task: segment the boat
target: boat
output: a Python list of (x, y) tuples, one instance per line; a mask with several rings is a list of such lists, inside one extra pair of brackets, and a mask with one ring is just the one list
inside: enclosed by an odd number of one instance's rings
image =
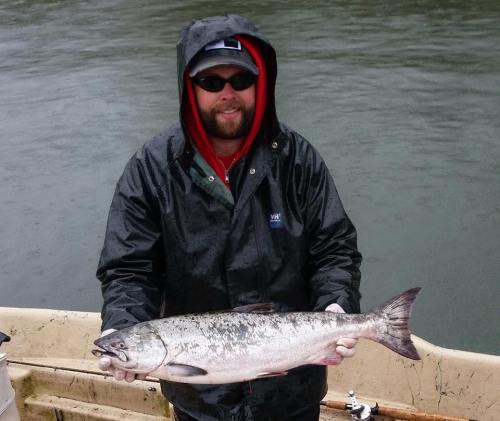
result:
[[(1, 352), (5, 353), (8, 376), (15, 393), (15, 404), (21, 420), (73, 420), (100, 421), (121, 420), (167, 421), (173, 419), (170, 405), (161, 394), (158, 380), (151, 378), (131, 383), (120, 382), (100, 371), (97, 366), (97, 360), (91, 353), (93, 342), (100, 334), (100, 313), (41, 309), (0, 307), (0, 330), (12, 338), (1, 346)], [(325, 402), (349, 402), (348, 392), (353, 390), (358, 401), (370, 406), (390, 407), (408, 413), (422, 413), (436, 416), (435, 420), (470, 419), (485, 421), (500, 419), (500, 356), (482, 354), (442, 348), (413, 335), (413, 340), (422, 360), (416, 361), (404, 358), (376, 343), (362, 339), (358, 343), (356, 356), (345, 360), (341, 365), (329, 367), (328, 382), (330, 387)], [(330, 409), (325, 406), (322, 410), (321, 420), (351, 420), (351, 415), (343, 409)]]

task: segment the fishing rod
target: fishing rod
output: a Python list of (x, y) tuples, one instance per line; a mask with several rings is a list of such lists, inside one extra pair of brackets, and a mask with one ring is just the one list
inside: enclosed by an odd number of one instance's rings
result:
[(329, 400), (320, 402), (321, 405), (331, 409), (335, 409), (349, 412), (354, 420), (367, 421), (375, 419), (371, 415), (378, 415), (401, 420), (414, 421), (475, 421), (467, 418), (446, 416), (438, 414), (432, 414), (410, 409), (403, 409), (385, 406), (380, 406), (376, 403), (375, 407), (371, 407), (367, 404), (358, 402), (353, 391), (350, 391), (348, 395), (352, 403), (346, 403), (342, 401)]
[[(46, 368), (56, 370), (54, 371), (60, 370), (79, 373), (96, 375), (104, 377), (114, 377), (108, 373), (90, 370), (72, 368), (66, 367), (62, 367), (44, 364), (34, 363), (9, 359), (7, 359), (7, 363), (12, 364), (17, 364), (35, 367), (42, 368)], [(155, 383), (160, 384), (159, 380), (149, 379), (145, 379), (141, 381), (143, 381), (151, 383)]]
[[(97, 371), (80, 369), (64, 367), (57, 366), (44, 364), (34, 363), (9, 359), (7, 359), (7, 364), (16, 364), (34, 367), (52, 369), (56, 371), (61, 370), (79, 373), (96, 375), (104, 377), (111, 377), (110, 373), (106, 373)], [(0, 333), (0, 345), (4, 342), (9, 342), (11, 338), (7, 335), (1, 332)], [(160, 384), (159, 380), (149, 379), (144, 379), (145, 382)]]
[[(351, 404), (341, 401), (329, 400), (320, 402), (321, 405), (331, 409), (349, 411), (354, 420), (364, 421), (373, 420), (372, 415), (378, 415), (402, 420), (413, 421), (476, 421), (467, 418), (447, 416), (422, 412), (414, 410), (410, 410), (378, 405), (378, 403), (373, 407), (363, 403), (358, 402), (352, 390), (349, 394)], [(72, 372), (95, 375), (103, 377), (111, 377), (109, 373), (105, 373), (97, 371), (72, 368), (43, 364), (7, 359), (7, 364), (16, 364), (40, 368), (46, 368), (56, 370), (62, 370)], [(159, 384), (159, 380), (145, 378), (143, 381), (150, 383)]]

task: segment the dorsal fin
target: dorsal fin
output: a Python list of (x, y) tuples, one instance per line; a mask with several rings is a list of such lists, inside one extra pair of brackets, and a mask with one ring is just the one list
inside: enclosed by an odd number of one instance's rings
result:
[(235, 312), (246, 313), (270, 313), (274, 312), (273, 305), (272, 303), (257, 303), (255, 304), (250, 304), (236, 307), (231, 310), (231, 311)]

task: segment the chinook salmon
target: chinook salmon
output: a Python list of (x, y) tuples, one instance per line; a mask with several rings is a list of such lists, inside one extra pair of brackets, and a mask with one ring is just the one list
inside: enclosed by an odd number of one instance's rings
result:
[(93, 343), (102, 349), (93, 351), (94, 356), (109, 356), (114, 367), (137, 373), (147, 373), (151, 376), (175, 382), (209, 384), (231, 383), (286, 374), (289, 369), (308, 364), (326, 365), (338, 339), (363, 337), (378, 342), (401, 355), (416, 360), (421, 359), (411, 340), (408, 323), (412, 306), (420, 288), (415, 288), (402, 293), (366, 314), (349, 314), (326, 312), (272, 312), (271, 305), (250, 305), (223, 312), (177, 316), (140, 323), (100, 338)]

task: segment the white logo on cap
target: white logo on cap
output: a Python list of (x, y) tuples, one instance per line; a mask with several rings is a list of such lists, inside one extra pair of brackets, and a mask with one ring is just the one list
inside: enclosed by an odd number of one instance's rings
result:
[(217, 49), (226, 49), (237, 50), (241, 51), (242, 49), (240, 41), (233, 38), (229, 38), (231, 39), (226, 39), (217, 41), (209, 44), (205, 47), (205, 51), (207, 51)]

